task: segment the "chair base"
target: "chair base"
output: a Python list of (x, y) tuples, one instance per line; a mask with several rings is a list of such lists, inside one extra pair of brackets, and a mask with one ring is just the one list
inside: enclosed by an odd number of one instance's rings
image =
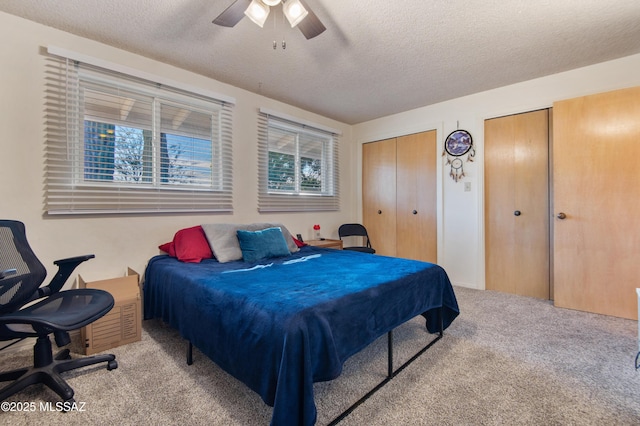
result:
[(103, 362), (107, 362), (107, 369), (112, 370), (118, 367), (113, 354), (105, 354), (75, 359), (71, 359), (69, 349), (62, 350), (53, 358), (51, 342), (48, 336), (38, 338), (34, 348), (34, 366), (22, 368), (6, 372), (0, 374), (0, 382), (14, 381), (0, 390), (0, 402), (31, 385), (39, 383), (44, 384), (59, 395), (63, 401), (72, 401), (74, 394), (73, 390), (59, 374), (64, 372)]

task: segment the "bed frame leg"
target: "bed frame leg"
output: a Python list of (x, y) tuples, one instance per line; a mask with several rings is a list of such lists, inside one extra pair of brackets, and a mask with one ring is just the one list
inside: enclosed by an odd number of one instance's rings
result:
[(393, 372), (393, 330), (388, 331), (388, 378), (392, 378), (394, 373)]
[(393, 330), (388, 332), (388, 373), (386, 378), (366, 394), (329, 423), (329, 426), (335, 426), (352, 412), (360, 405), (390, 381), (443, 337), (443, 333), (442, 312), (440, 307), (439, 312), (439, 329), (435, 338), (434, 338), (411, 358), (399, 367), (394, 370), (393, 365)]
[(188, 340), (187, 355), (187, 365), (192, 365), (193, 363), (193, 346), (191, 342), (189, 341)]

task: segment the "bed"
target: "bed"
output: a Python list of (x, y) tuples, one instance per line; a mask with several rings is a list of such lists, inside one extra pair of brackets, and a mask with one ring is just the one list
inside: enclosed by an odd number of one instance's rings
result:
[(170, 256), (161, 255), (151, 258), (146, 269), (144, 283), (144, 319), (159, 318), (178, 330), (181, 336), (196, 347), (223, 369), (259, 394), (265, 403), (273, 407), (271, 425), (313, 425), (317, 419), (313, 393), (313, 382), (332, 380), (339, 376), (345, 361), (379, 337), (418, 315), (424, 316), (429, 333), (441, 333), (455, 319), (459, 312), (453, 289), (445, 271), (437, 265), (421, 262), (354, 252), (306, 246), (286, 256), (249, 261), (239, 260), (220, 262), (215, 259), (203, 259), (198, 263), (186, 263)]

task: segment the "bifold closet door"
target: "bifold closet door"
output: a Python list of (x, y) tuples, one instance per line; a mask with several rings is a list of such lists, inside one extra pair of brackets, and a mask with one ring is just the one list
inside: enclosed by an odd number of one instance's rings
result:
[(437, 263), (437, 229), (436, 160), (437, 156), (436, 141), (436, 130), (397, 137), (396, 225), (397, 235), (397, 256), (399, 257)]
[(396, 257), (396, 138), (363, 144), (363, 189), (363, 223), (367, 229), (372, 245), (377, 254)]
[(556, 306), (637, 320), (637, 300), (635, 288), (640, 286), (640, 220), (638, 216), (640, 209), (640, 87), (632, 88), (567, 100), (554, 103), (553, 182), (554, 212), (554, 297)]
[(485, 280), (487, 289), (544, 299), (550, 299), (550, 288), (549, 173), (549, 110), (538, 111), (485, 120), (484, 150), (485, 180)]

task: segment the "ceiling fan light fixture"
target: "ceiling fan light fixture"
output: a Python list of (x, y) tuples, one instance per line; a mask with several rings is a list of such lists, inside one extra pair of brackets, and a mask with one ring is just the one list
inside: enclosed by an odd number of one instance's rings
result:
[(281, 0), (262, 0), (262, 2), (266, 5), (271, 7), (275, 6), (279, 4)]
[(292, 28), (299, 24), (309, 13), (299, 0), (287, 0), (283, 5), (283, 11), (290, 24)]
[(268, 16), (270, 11), (269, 6), (264, 3), (260, 0), (253, 0), (249, 6), (245, 11), (244, 14), (252, 20), (256, 24), (262, 28)]

